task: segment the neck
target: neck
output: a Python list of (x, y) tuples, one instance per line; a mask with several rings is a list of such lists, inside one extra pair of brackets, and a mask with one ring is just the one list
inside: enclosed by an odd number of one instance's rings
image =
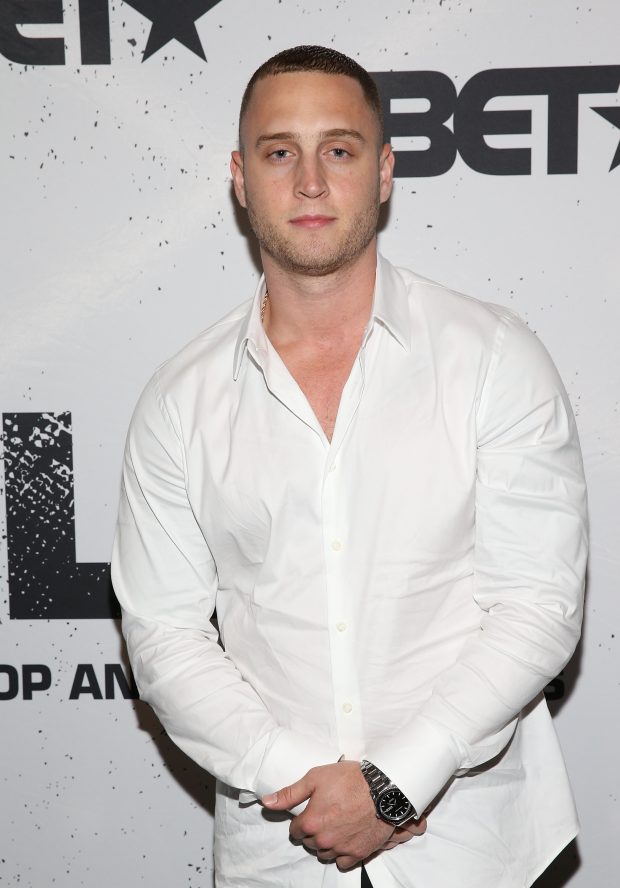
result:
[(266, 282), (269, 298), (265, 314), (264, 325), (273, 344), (278, 346), (301, 341), (322, 343), (335, 342), (351, 335), (361, 334), (367, 324), (372, 305), (376, 271), (376, 240), (373, 240), (355, 261), (327, 275), (312, 276), (293, 273), (278, 266), (267, 253), (262, 256)]

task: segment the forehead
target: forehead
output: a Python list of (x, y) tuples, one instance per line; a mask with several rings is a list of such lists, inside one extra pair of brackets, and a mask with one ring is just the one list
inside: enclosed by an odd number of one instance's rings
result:
[(292, 131), (299, 132), (310, 129), (324, 130), (339, 127), (370, 131), (377, 126), (376, 118), (364, 95), (362, 87), (355, 79), (345, 75), (316, 72), (292, 72), (266, 76), (255, 84), (242, 124), (243, 131), (254, 134), (267, 128), (271, 131)]

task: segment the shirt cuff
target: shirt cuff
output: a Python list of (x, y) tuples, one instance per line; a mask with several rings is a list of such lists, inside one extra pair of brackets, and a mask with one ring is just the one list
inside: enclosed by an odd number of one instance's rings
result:
[(405, 737), (401, 731), (394, 738), (384, 739), (366, 750), (365, 757), (384, 773), (404, 794), (414, 807), (419, 817), (423, 814), (448, 781), (461, 768), (461, 759), (454, 740), (450, 733), (441, 727), (422, 717), (418, 717), (408, 726)]
[[(337, 748), (287, 729), (278, 729), (268, 744), (256, 778), (256, 792), (241, 791), (239, 795), (240, 804), (250, 803), (292, 784), (299, 780), (313, 767), (335, 763), (338, 759), (340, 754)], [(304, 803), (290, 810), (295, 814), (299, 813), (306, 807)]]

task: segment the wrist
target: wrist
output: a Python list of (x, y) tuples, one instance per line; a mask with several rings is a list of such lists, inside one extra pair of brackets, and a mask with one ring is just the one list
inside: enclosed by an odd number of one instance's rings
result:
[(413, 805), (400, 789), (378, 768), (366, 759), (360, 761), (360, 768), (368, 787), (375, 809), (376, 816), (381, 820), (395, 827), (399, 827), (406, 823), (419, 820), (419, 816)]

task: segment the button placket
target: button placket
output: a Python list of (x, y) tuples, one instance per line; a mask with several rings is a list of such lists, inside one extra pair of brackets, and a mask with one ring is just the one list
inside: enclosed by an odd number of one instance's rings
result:
[(323, 496), (324, 543), (327, 589), (328, 626), (330, 641), (332, 678), (334, 694), (334, 708), (338, 738), (343, 750), (356, 749), (359, 745), (362, 730), (357, 671), (355, 665), (351, 619), (351, 592), (347, 578), (350, 573), (347, 567), (350, 556), (347, 539), (348, 524), (346, 490), (343, 486), (342, 460), (344, 455), (340, 453), (336, 462), (331, 454), (327, 454), (326, 470), (324, 475)]

